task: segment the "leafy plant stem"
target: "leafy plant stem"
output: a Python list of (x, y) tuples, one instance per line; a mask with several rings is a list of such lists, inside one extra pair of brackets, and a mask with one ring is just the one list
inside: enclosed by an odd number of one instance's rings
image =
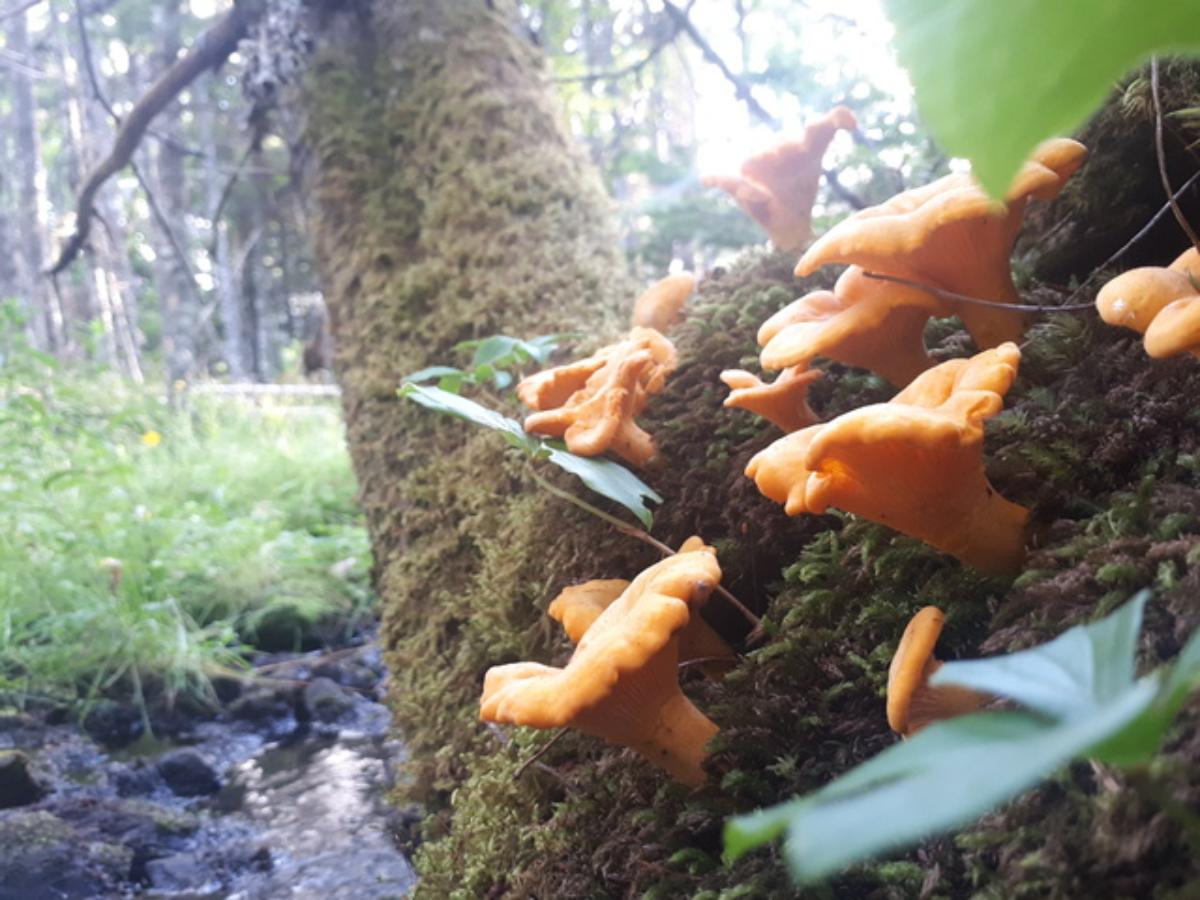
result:
[(1164, 120), (1159, 89), (1159, 69), (1157, 56), (1151, 58), (1150, 80), (1152, 101), (1155, 117), (1155, 144), (1158, 168), (1161, 180), (1175, 218), (1198, 252), (1200, 252), (1200, 238), (1193, 229), (1175, 199), (1166, 165), (1163, 133), (1164, 129)]
[[(536, 484), (554, 496), (576, 506), (608, 523), (618, 531), (652, 546), (665, 556), (672, 556), (676, 551), (639, 528), (630, 525), (585, 501), (570, 492), (559, 488), (540, 476), (530, 468), (529, 475)], [(715, 591), (737, 610), (756, 631), (761, 620), (723, 586), (718, 585)]]

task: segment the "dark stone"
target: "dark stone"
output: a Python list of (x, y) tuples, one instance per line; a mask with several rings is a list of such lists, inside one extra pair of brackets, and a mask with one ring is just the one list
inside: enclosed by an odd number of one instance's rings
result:
[(313, 676), (330, 679), (341, 685), (358, 690), (370, 691), (379, 682), (379, 676), (370, 668), (353, 660), (327, 662), (313, 668)]
[(354, 700), (331, 678), (320, 677), (315, 679), (305, 688), (303, 696), (305, 707), (312, 718), (324, 723), (334, 723), (354, 709)]
[(48, 792), (47, 787), (33, 772), (30, 760), (23, 752), (14, 750), (0, 751), (0, 810), (28, 805), (36, 802)]
[(152, 794), (159, 786), (160, 780), (156, 769), (140, 761), (126, 765), (117, 765), (110, 773), (110, 781), (114, 786), (119, 796), (123, 797), (144, 796)]
[(100, 700), (90, 708), (83, 720), (83, 729), (93, 740), (110, 747), (119, 747), (128, 745), (141, 736), (144, 730), (144, 722), (140, 710), (131, 704), (123, 704), (108, 700)]
[(89, 839), (66, 822), (45, 811), (19, 811), (0, 815), (0, 900), (48, 900), (66, 897), (94, 897), (115, 895), (116, 887), (126, 881), (131, 868), (133, 853), (127, 848), (111, 843)]
[(294, 714), (294, 702), (291, 690), (276, 690), (263, 687), (254, 687), (246, 690), (244, 694), (228, 706), (228, 714), (235, 719), (258, 722), (269, 720), (289, 718)]
[(216, 793), (221, 788), (221, 782), (212, 766), (195, 750), (184, 748), (166, 754), (160, 758), (157, 764), (158, 772), (174, 793), (181, 796), (198, 796)]
[(321, 645), (318, 623), (306, 609), (290, 603), (282, 603), (267, 610), (256, 622), (253, 634), (247, 636), (252, 644), (259, 649), (270, 651), (306, 651), (315, 649)]
[(211, 685), (216, 696), (221, 703), (227, 705), (232, 703), (242, 696), (243, 690), (243, 683), (241, 679), (221, 676), (211, 678)]

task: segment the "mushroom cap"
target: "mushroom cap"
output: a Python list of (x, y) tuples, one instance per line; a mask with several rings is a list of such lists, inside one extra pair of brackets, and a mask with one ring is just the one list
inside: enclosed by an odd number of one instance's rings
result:
[[(859, 211), (832, 228), (804, 253), (795, 269), (796, 276), (805, 276), (830, 263), (856, 264), (869, 271), (898, 276), (941, 289), (983, 299), (1014, 302), (1019, 298), (1012, 281), (1009, 257), (1029, 198), (1052, 198), (1080, 164), (1086, 151), (1082, 145), (1065, 138), (1043, 143), (1016, 176), (1003, 204), (993, 200), (966, 174), (952, 174), (923, 187), (906, 191), (875, 207)], [(1028, 319), (1017, 311), (960, 304), (955, 309), (979, 345), (989, 347), (1020, 337)]]
[(787, 514), (822, 513), (832, 505), (914, 536), (980, 569), (1007, 572), (1022, 559), (1028, 511), (1000, 498), (987, 480), (983, 465), (983, 421), (1003, 408), (1002, 396), (1014, 380), (1021, 353), (1014, 344), (1007, 344), (965, 360), (951, 360), (925, 372), (889, 403), (866, 406), (786, 436), (753, 456), (745, 471), (768, 498), (784, 503)]
[(1200, 251), (1195, 247), (1189, 247), (1170, 264), (1168, 268), (1200, 281)]
[(849, 108), (839, 106), (807, 126), (801, 139), (783, 142), (745, 161), (738, 176), (709, 176), (702, 179), (705, 186), (720, 188), (730, 194), (742, 209), (764, 228), (776, 248), (782, 250), (797, 250), (812, 239), (811, 213), (821, 175), (822, 158), (838, 129), (851, 130), (857, 127), (857, 122)]
[(892, 730), (901, 734), (907, 734), (910, 707), (915, 693), (925, 684), (931, 674), (930, 663), (935, 661), (933, 653), (944, 624), (944, 614), (938, 607), (926, 606), (913, 616), (903, 634), (889, 668), (887, 694), (887, 719)]
[(824, 374), (819, 370), (809, 370), (804, 364), (786, 369), (772, 383), (765, 383), (757, 376), (745, 370), (724, 370), (719, 377), (732, 390), (723, 405), (730, 408), (742, 408), (765, 418), (786, 432), (792, 432), (817, 422), (819, 418), (808, 404), (807, 396), (810, 385)]
[(1175, 300), (1160, 310), (1146, 329), (1143, 342), (1146, 351), (1152, 358), (1165, 358), (1189, 351), (1200, 356), (1200, 291), (1190, 296)]
[(570, 661), (561, 669), (528, 662), (492, 667), (485, 676), (480, 715), (482, 720), (551, 729), (569, 725), (592, 735), (626, 745), (645, 740), (657, 724), (656, 711), (680, 693), (677, 680), (677, 633), (689, 622), (692, 604), (701, 604), (720, 580), (721, 572), (714, 553), (707, 549), (676, 553), (645, 570), (596, 619), (581, 638)]
[(577, 644), (582, 637), (604, 610), (623, 593), (630, 583), (627, 579), (597, 579), (564, 588), (549, 605), (547, 612), (549, 616), (561, 624), (571, 642)]
[(695, 289), (697, 279), (690, 273), (685, 272), (666, 277), (650, 287), (636, 299), (632, 319), (632, 325), (647, 327), (663, 333), (680, 319), (684, 305)]
[(901, 387), (934, 363), (926, 353), (923, 334), (929, 317), (951, 314), (933, 294), (904, 285), (868, 278), (860, 267), (851, 266), (840, 276), (833, 291), (816, 291), (802, 297), (770, 317), (759, 329), (758, 340), (763, 349), (759, 362), (767, 369), (810, 364), (815, 357), (824, 356), (844, 364), (876, 371)]
[(1108, 281), (1097, 294), (1096, 305), (1102, 319), (1108, 324), (1128, 328), (1144, 334), (1152, 321), (1167, 305), (1182, 298), (1198, 293), (1185, 273), (1168, 268), (1156, 267), (1140, 267), (1125, 272)]
[(654, 328), (635, 326), (624, 340), (600, 349), (592, 357), (529, 376), (518, 385), (518, 395), (537, 411), (526, 418), (524, 427), (527, 432), (563, 438), (571, 452), (585, 456), (594, 456), (610, 450), (636, 465), (646, 465), (655, 459), (657, 451), (652, 438), (633, 421), (644, 410), (649, 396), (662, 390), (668, 375), (677, 365), (677, 354), (673, 344)]

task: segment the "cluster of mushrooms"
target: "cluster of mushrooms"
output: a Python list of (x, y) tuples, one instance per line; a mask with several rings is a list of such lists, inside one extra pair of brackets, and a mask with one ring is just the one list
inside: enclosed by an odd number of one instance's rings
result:
[[(757, 332), (762, 369), (780, 371), (772, 383), (741, 369), (720, 374), (731, 391), (724, 405), (754, 411), (787, 433), (752, 458), (744, 472), (789, 514), (822, 513), (832, 506), (896, 529), (987, 573), (1015, 574), (1023, 564), (1031, 511), (1001, 497), (987, 480), (983, 458), (984, 422), (1000, 412), (1021, 360), (1017, 343), (1030, 323), (1025, 312), (994, 304), (1020, 304), (1009, 260), (1028, 202), (1054, 198), (1087, 157), (1082, 143), (1054, 138), (1039, 146), (1017, 175), (1002, 203), (989, 197), (968, 174), (953, 174), (849, 216), (804, 251), (794, 271), (803, 277), (830, 263), (848, 265), (832, 289), (808, 293), (771, 316)], [(722, 578), (714, 549), (695, 537), (632, 580), (596, 580), (566, 588), (548, 608), (577, 648), (564, 669), (527, 662), (494, 667), (486, 673), (480, 709), (484, 721), (548, 728), (569, 727), (634, 750), (687, 786), (704, 783), (705, 746), (719, 729), (679, 690), (679, 664), (698, 660), (708, 678), (719, 678), (735, 652), (698, 614)], [(636, 301), (630, 335), (584, 359), (537, 373), (518, 384), (518, 397), (533, 410), (523, 425), (529, 432), (563, 438), (571, 452), (590, 456), (610, 451), (641, 467), (658, 457), (653, 438), (633, 421), (676, 367), (676, 350), (664, 333), (678, 320), (696, 281), (685, 273), (658, 282)], [(764, 229), (778, 250), (801, 252), (812, 240), (811, 212), (825, 152), (837, 131), (857, 128), (853, 113), (841, 106), (807, 127), (805, 135), (746, 161), (739, 176), (706, 179), (706, 184), (726, 190)], [(1200, 352), (1200, 253), (1191, 249), (1168, 267), (1135, 269), (1106, 284), (1096, 301), (1104, 321), (1140, 331), (1151, 357)], [(934, 721), (975, 710), (989, 699), (975, 691), (926, 683), (941, 664), (932, 656), (944, 619), (940, 610), (926, 606), (909, 623), (889, 670), (887, 716), (891, 728), (905, 737)], [(818, 356), (875, 372), (900, 389), (894, 398), (820, 422), (806, 395), (821, 371), (809, 367)], [(982, 352), (935, 365), (922, 338), (929, 318), (958, 316)]]

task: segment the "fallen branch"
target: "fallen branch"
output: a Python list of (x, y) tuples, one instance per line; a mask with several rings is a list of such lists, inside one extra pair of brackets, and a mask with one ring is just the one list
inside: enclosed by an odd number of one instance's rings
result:
[(152, 120), (202, 72), (220, 65), (234, 50), (262, 9), (262, 0), (245, 0), (234, 7), (228, 14), (199, 37), (187, 53), (167, 70), (135, 105), (120, 127), (109, 155), (97, 165), (87, 177), (77, 196), (75, 230), (62, 247), (57, 259), (47, 270), (47, 274), (56, 275), (65, 270), (81, 251), (90, 231), (93, 203), (98, 192), (107, 180), (131, 162), (134, 153)]

